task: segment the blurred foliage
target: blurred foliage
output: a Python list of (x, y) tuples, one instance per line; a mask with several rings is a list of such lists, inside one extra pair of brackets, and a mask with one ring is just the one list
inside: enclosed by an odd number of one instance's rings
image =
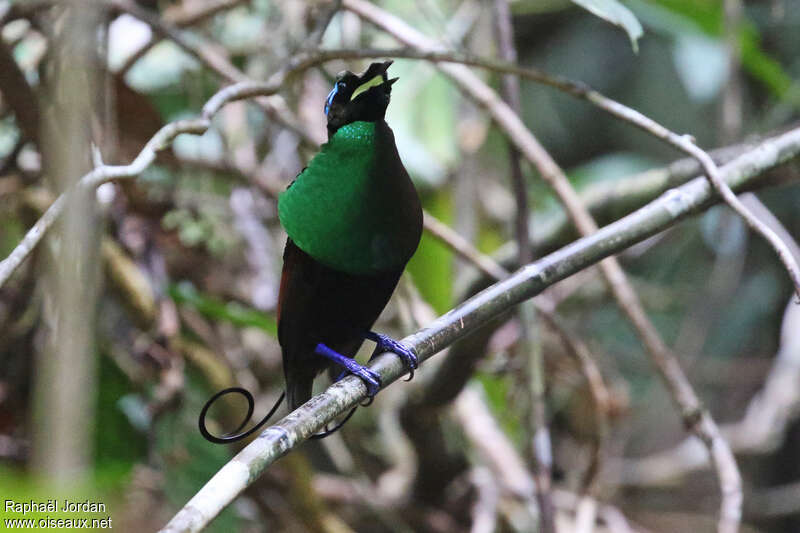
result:
[[(164, 463), (160, 465), (165, 480), (164, 491), (172, 507), (180, 509), (230, 458), (230, 452), (223, 446), (209, 446), (197, 430), (197, 415), (208, 397), (208, 387), (203, 376), (191, 368), (186, 374), (186, 383), (180, 409), (167, 411), (157, 422), (154, 431), (155, 435), (154, 452)], [(223, 532), (239, 530), (239, 521), (233, 508), (225, 509), (206, 531)]]
[(169, 295), (177, 303), (191, 306), (208, 318), (215, 320), (225, 320), (238, 327), (251, 326), (261, 329), (274, 336), (277, 336), (277, 326), (274, 317), (236, 302), (226, 303), (200, 293), (188, 281), (169, 287)]
[[(407, 270), (411, 275), (422, 296), (434, 309), (438, 313), (445, 313), (453, 304), (452, 285), (452, 271), (453, 253), (444, 244), (427, 234), (423, 234), (419, 247), (412, 259), (407, 266)], [(423, 207), (434, 216), (446, 222), (451, 219), (452, 206), (450, 196), (442, 193), (432, 193), (423, 197)]]

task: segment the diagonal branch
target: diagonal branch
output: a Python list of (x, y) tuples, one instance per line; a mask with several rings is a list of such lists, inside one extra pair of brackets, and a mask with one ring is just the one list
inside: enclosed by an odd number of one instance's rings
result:
[[(161, 19), (172, 24), (179, 28), (185, 28), (199, 23), (221, 12), (239, 6), (249, 0), (213, 0), (199, 7), (187, 8), (183, 5), (166, 7)], [(128, 56), (117, 72), (122, 75), (128, 72), (138, 60), (145, 56), (159, 41), (155, 36), (151, 36), (147, 41), (143, 43)]]
[[(422, 362), (467, 335), (483, 324), (521, 302), (538, 294), (551, 285), (666, 228), (693, 213), (699, 212), (717, 199), (705, 178), (698, 178), (678, 188), (669, 191), (643, 208), (519, 270), (506, 279), (484, 290), (414, 334), (401, 341), (413, 348)], [(364, 399), (367, 392), (363, 382), (356, 377), (350, 376), (338, 382), (263, 432), (216, 473), (211, 479), (175, 516), (161, 531), (166, 532), (200, 531), (223, 509), (229, 504), (271, 464), (298, 446), (311, 435)], [(800, 128), (768, 141), (722, 168), (720, 172), (730, 187), (738, 189), (757, 180), (757, 176), (778, 165), (800, 155)], [(401, 360), (393, 354), (385, 353), (374, 359), (371, 369), (379, 373), (386, 387), (407, 372)]]

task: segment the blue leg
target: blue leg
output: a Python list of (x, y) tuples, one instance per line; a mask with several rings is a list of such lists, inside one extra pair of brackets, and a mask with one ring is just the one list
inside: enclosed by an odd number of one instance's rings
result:
[(409, 381), (413, 378), (415, 369), (418, 368), (418, 359), (415, 353), (409, 348), (400, 342), (382, 334), (369, 331), (365, 335), (366, 338), (376, 343), (376, 348), (372, 356), (373, 357), (382, 352), (391, 352), (397, 354), (403, 361), (409, 369)]
[(359, 364), (353, 359), (345, 356), (333, 350), (324, 344), (320, 343), (315, 347), (315, 353), (327, 358), (341, 366), (351, 373), (359, 377), (364, 383), (367, 388), (368, 396), (372, 397), (376, 395), (381, 386), (380, 376), (373, 371)]

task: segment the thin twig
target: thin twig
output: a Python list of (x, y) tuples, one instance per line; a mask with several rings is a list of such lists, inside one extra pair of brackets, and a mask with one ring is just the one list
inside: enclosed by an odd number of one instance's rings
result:
[[(212, 0), (203, 4), (201, 8), (187, 9), (182, 5), (173, 7), (168, 7), (164, 12), (161, 19), (180, 28), (185, 28), (201, 22), (221, 12), (238, 6), (249, 1), (247, 0)], [(143, 43), (127, 57), (125, 61), (117, 71), (118, 74), (123, 75), (140, 59), (150, 51), (161, 40), (152, 35), (147, 41)]]
[[(555, 533), (555, 519), (550, 491), (551, 487), (552, 449), (550, 432), (548, 427), (545, 397), (545, 372), (541, 346), (536, 333), (535, 314), (531, 303), (525, 301), (518, 310), (521, 350), (526, 359), (527, 381), (531, 401), (528, 416), (530, 446), (540, 511), (539, 515), (541, 530), (545, 533)], [(529, 232), (529, 221), (528, 190), (523, 176), (520, 153), (513, 144), (509, 144), (509, 158), (512, 190), (516, 205), (514, 217), (514, 233), (518, 246), (518, 263), (522, 265), (533, 261)], [(511, 14), (507, 0), (493, 0), (494, 16), (500, 57), (506, 62), (516, 63), (517, 59)], [(507, 74), (502, 77), (502, 94), (509, 107), (520, 118), (521, 108), (519, 79), (513, 75)]]
[(448, 226), (426, 211), (423, 212), (424, 216), (423, 223), (425, 230), (445, 244), (453, 251), (487, 275), (496, 281), (504, 279), (511, 273), (490, 257), (480, 252), (462, 237)]

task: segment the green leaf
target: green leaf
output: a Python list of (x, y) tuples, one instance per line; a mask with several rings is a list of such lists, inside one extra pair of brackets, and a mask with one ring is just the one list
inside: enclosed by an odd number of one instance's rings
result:
[(766, 86), (775, 96), (791, 103), (795, 106), (799, 105), (793, 79), (784, 69), (778, 61), (773, 58), (762, 48), (760, 36), (756, 27), (751, 24), (745, 24), (739, 31), (739, 41), (741, 49), (741, 60), (743, 69)]
[(597, 16), (625, 30), (629, 37), (634, 52), (638, 52), (638, 39), (643, 35), (643, 29), (640, 23), (634, 14), (626, 7), (617, 0), (570, 0), (575, 4), (587, 10)]

